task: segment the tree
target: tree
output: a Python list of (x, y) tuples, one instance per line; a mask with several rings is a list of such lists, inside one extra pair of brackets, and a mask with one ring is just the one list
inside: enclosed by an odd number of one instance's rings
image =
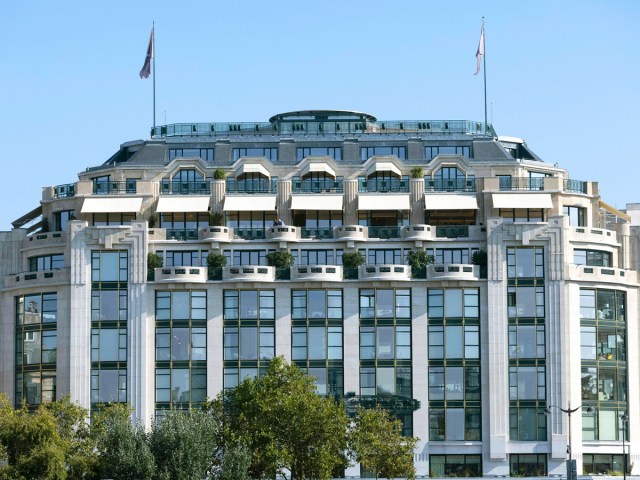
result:
[(213, 471), (219, 461), (220, 455), (220, 448), (219, 435), (222, 430), (215, 416), (205, 410), (168, 410), (161, 419), (157, 419), (153, 426), (150, 437), (150, 447), (155, 458), (157, 470), (156, 478), (164, 480), (201, 480), (208, 477)]
[(149, 446), (148, 437), (142, 425), (131, 420), (131, 411), (125, 404), (111, 404), (94, 416), (92, 428), (92, 434), (96, 440), (97, 450), (99, 458), (99, 465), (98, 469), (102, 478), (110, 478), (116, 480), (128, 480), (149, 479), (153, 476), (155, 469), (154, 459)]
[(415, 479), (415, 468), (413, 462), (413, 454), (417, 442), (416, 438), (402, 436), (400, 422), (394, 419), (384, 410), (379, 406), (373, 409), (358, 408), (355, 421), (350, 432), (350, 446), (355, 460), (361, 464), (363, 468), (375, 474), (377, 479), (380, 476), (388, 478), (403, 477), (410, 479)]
[(249, 471), (252, 478), (270, 478), (290, 472), (290, 480), (319, 479), (329, 479), (336, 468), (345, 466), (344, 452), (347, 448), (346, 433), (348, 421), (343, 405), (330, 398), (317, 395), (313, 378), (303, 372), (295, 365), (289, 365), (281, 356), (273, 359), (265, 375), (259, 379), (247, 378), (235, 389), (225, 392), (216, 402), (223, 404), (225, 420), (225, 445), (244, 442), (251, 451), (251, 465)]
[(249, 473), (249, 469), (251, 461), (251, 456), (247, 447), (242, 444), (238, 444), (232, 445), (225, 449), (223, 454), (220, 471), (216, 478), (219, 480), (250, 480)]
[(413, 277), (424, 277), (426, 270), (427, 265), (434, 263), (434, 256), (428, 255), (425, 251), (421, 250), (419, 251), (410, 251), (407, 257), (407, 263), (411, 266), (412, 272)]
[(266, 258), (268, 266), (273, 266), (277, 268), (289, 268), (293, 265), (294, 259), (293, 255), (287, 251), (278, 251), (267, 254)]

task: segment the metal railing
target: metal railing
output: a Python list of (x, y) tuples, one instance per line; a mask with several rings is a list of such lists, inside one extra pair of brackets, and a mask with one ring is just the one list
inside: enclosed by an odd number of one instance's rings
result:
[(499, 178), (499, 189), (503, 191), (516, 190), (544, 190), (544, 178), (539, 177), (527, 178), (517, 178), (519, 177), (511, 178), (504, 178)]
[(584, 194), (587, 193), (587, 182), (578, 180), (569, 179), (565, 179), (564, 182), (563, 189), (565, 192), (582, 193)]
[(316, 179), (306, 179), (300, 180), (299, 177), (294, 177), (292, 183), (292, 193), (329, 193), (327, 192), (335, 193), (343, 193), (343, 177), (337, 177), (335, 180), (331, 179), (320, 180)]
[(238, 228), (234, 228), (234, 236), (243, 239), (247, 240), (266, 239), (266, 233), (265, 235), (266, 228), (244, 228), (240, 227)]
[(208, 195), (211, 193), (210, 182), (208, 181), (185, 182), (181, 181), (172, 181), (164, 180), (161, 182), (160, 193), (163, 194), (186, 195)]
[(54, 198), (61, 198), (74, 197), (76, 192), (76, 186), (74, 182), (70, 184), (66, 184), (60, 185), (54, 187)]
[(469, 237), (469, 226), (436, 226), (436, 238), (460, 238)]
[(244, 193), (248, 194), (259, 193), (277, 194), (277, 179), (257, 179), (237, 180), (233, 178), (228, 178), (226, 184), (226, 193)]
[(373, 179), (358, 178), (358, 188), (359, 192), (376, 192), (380, 193), (395, 192), (409, 192), (409, 183), (408, 179), (379, 179), (371, 178)]
[(306, 239), (333, 239), (333, 228), (329, 227), (323, 228), (311, 228), (301, 227), (301, 238)]
[(466, 179), (463, 178), (459, 179), (451, 179), (447, 180), (439, 179), (425, 179), (425, 191), (430, 192), (476, 192), (476, 179)]
[(182, 241), (187, 240), (198, 240), (198, 229), (172, 229), (166, 228), (166, 240), (180, 240)]
[(368, 226), (368, 238), (375, 238), (384, 239), (399, 238), (400, 236), (400, 231), (401, 227), (387, 226)]
[(136, 180), (128, 180), (124, 181), (93, 181), (93, 194), (99, 195), (120, 194), (131, 194), (136, 193), (137, 188), (137, 184)]

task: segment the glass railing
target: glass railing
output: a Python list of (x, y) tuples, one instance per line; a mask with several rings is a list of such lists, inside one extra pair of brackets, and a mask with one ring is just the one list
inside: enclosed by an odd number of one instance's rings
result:
[(375, 238), (384, 239), (399, 238), (400, 236), (400, 231), (401, 227), (387, 226), (368, 226), (368, 238)]
[(137, 184), (136, 180), (128, 180), (124, 181), (93, 181), (93, 194), (101, 195), (118, 194), (129, 194), (136, 193), (137, 188)]
[(359, 192), (376, 192), (380, 193), (395, 192), (409, 192), (409, 183), (408, 179), (367, 179), (359, 178), (358, 185)]
[(241, 239), (250, 240), (261, 239), (265, 239), (265, 228), (247, 228), (239, 227), (234, 229), (234, 235)]
[(564, 179), (564, 192), (583, 193), (587, 193), (587, 182), (578, 180), (568, 179)]
[(76, 186), (74, 182), (70, 184), (59, 185), (54, 187), (54, 198), (59, 198), (74, 197), (76, 190)]
[(460, 179), (425, 179), (425, 191), (430, 192), (476, 192), (476, 179), (466, 179), (462, 178)]
[(469, 237), (469, 226), (436, 226), (436, 237), (441, 238), (454, 238)]
[(172, 181), (174, 182), (162, 181), (160, 191), (161, 194), (190, 195), (209, 195), (211, 191), (209, 181), (184, 182)]
[(297, 177), (294, 177), (292, 184), (292, 192), (295, 193), (343, 193), (343, 177), (337, 177), (335, 180), (331, 179), (322, 180), (312, 179), (307, 179), (301, 180)]
[(226, 185), (226, 193), (238, 193), (249, 194), (260, 193), (277, 194), (277, 178), (267, 179), (236, 180), (228, 177)]
[(329, 227), (321, 228), (313, 228), (301, 227), (301, 238), (306, 239), (333, 239), (333, 228)]
[(537, 177), (531, 178), (519, 178), (499, 178), (499, 189), (504, 191), (515, 190), (544, 190), (544, 178)]
[(166, 228), (166, 240), (180, 240), (182, 241), (187, 240), (198, 240), (198, 229), (176, 229)]

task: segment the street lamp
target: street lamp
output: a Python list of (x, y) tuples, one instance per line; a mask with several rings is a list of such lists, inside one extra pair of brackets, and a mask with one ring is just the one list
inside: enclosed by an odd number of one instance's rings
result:
[(628, 414), (626, 412), (620, 416), (620, 418), (623, 424), (623, 433), (622, 437), (623, 445), (623, 474), (624, 480), (626, 480), (627, 472), (627, 462), (626, 449), (626, 445), (627, 425), (629, 418)]
[[(555, 405), (550, 405), (545, 409), (544, 413), (547, 415), (551, 415), (551, 407), (555, 408), (568, 415), (568, 442), (567, 451), (569, 458), (566, 468), (567, 468), (567, 480), (578, 480), (573, 476), (574, 469), (575, 471), (572, 456), (572, 440), (571, 419), (571, 415), (582, 408), (584, 406), (581, 405), (572, 409), (569, 402), (569, 407), (565, 409)], [(592, 406), (585, 406), (585, 412), (589, 414), (595, 413), (595, 408)]]

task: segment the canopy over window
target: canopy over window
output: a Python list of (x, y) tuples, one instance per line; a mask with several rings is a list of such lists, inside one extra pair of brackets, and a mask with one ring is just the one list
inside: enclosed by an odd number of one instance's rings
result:
[(387, 194), (365, 195), (358, 195), (358, 210), (410, 210), (410, 204), (409, 195), (395, 195)]
[(478, 203), (475, 195), (443, 194), (427, 194), (425, 197), (425, 210), (461, 210), (478, 209)]
[(86, 198), (84, 201), (81, 209), (81, 213), (101, 213), (124, 212), (140, 212), (143, 199), (139, 197), (132, 198)]
[(336, 174), (334, 170), (326, 163), (323, 162), (319, 163), (309, 163), (302, 169), (301, 174), (303, 177), (311, 173), (325, 173), (335, 178)]
[(239, 195), (237, 196), (226, 196), (224, 202), (223, 211), (276, 211), (276, 195)]
[(343, 208), (343, 195), (330, 195), (326, 194), (318, 195), (294, 195), (292, 197), (291, 210), (326, 210), (341, 211)]
[(494, 208), (502, 208), (506, 209), (521, 208), (526, 208), (543, 209), (552, 208), (552, 200), (550, 194), (522, 193), (494, 193), (492, 196)]
[(181, 212), (206, 212), (209, 210), (210, 196), (191, 196), (182, 196), (160, 197), (156, 211), (160, 213)]

